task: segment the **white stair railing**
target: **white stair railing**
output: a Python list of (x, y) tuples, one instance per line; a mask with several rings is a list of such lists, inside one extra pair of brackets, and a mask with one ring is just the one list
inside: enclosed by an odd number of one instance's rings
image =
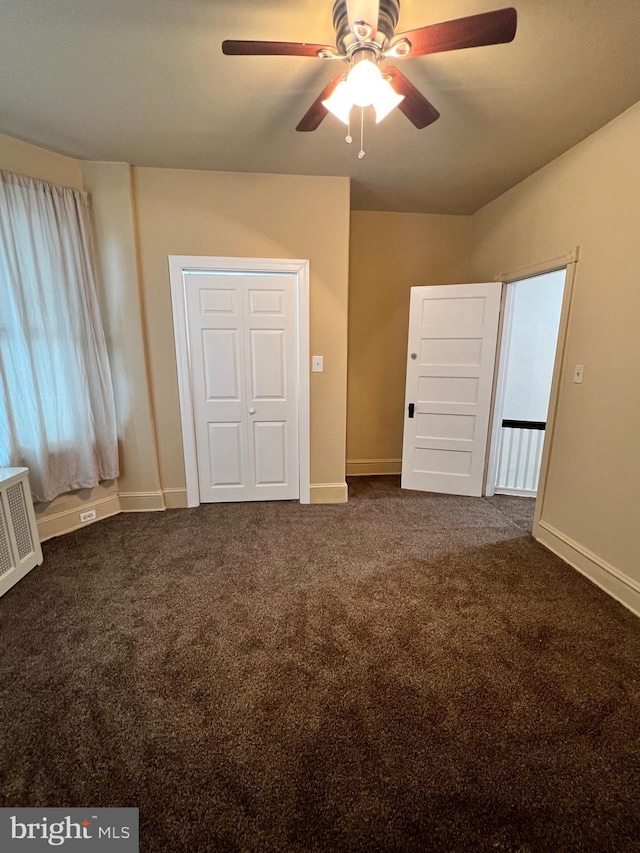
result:
[(502, 423), (496, 485), (495, 492), (535, 496), (537, 491), (546, 422), (504, 419)]

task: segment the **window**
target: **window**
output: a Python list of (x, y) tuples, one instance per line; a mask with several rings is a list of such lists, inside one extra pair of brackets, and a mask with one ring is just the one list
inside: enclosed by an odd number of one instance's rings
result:
[(71, 490), (94, 486), (101, 480), (118, 477), (117, 442), (112, 388), (103, 330), (101, 326), (90, 247), (87, 198), (83, 192), (0, 171), (0, 466), (28, 466), (34, 499), (44, 501)]

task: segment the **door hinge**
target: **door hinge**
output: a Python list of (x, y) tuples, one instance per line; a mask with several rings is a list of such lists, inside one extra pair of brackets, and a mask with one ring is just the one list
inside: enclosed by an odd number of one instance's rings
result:
[(415, 407), (415, 403), (410, 403), (408, 406), (408, 417), (410, 418), (414, 418)]

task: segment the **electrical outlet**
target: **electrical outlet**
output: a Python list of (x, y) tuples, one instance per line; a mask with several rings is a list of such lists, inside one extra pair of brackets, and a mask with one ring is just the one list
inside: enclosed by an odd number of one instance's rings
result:
[(80, 513), (80, 521), (84, 523), (96, 519), (97, 514), (95, 509), (91, 510)]
[(580, 364), (576, 364), (574, 369), (573, 382), (576, 384), (582, 384), (584, 376), (584, 365)]
[(323, 361), (323, 356), (312, 356), (312, 372), (323, 372), (324, 368)]

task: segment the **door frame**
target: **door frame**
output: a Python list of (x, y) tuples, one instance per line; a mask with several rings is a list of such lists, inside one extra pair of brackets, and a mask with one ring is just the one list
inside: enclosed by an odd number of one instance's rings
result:
[[(501, 423), (504, 416), (504, 407), (508, 367), (512, 337), (512, 330), (514, 311), (514, 290), (510, 285), (554, 272), (563, 270), (565, 274), (563, 284), (563, 301), (569, 273), (566, 263), (554, 270), (506, 279), (503, 283), (496, 366), (494, 385), (494, 397), (490, 425), (488, 462), (486, 472), (484, 495), (489, 496), (495, 495), (495, 485), (498, 474), (502, 433)], [(556, 340), (556, 348), (554, 354), (554, 369), (558, 352)], [(522, 491), (523, 496), (532, 497), (538, 496)], [(558, 326), (558, 337), (560, 333), (560, 326)], [(514, 490), (514, 495), (519, 492)]]
[(309, 366), (309, 260), (170, 255), (168, 258), (181, 420), (183, 453), (188, 507), (198, 506), (200, 502), (192, 392), (186, 304), (186, 279), (183, 273), (187, 271), (222, 273), (257, 273), (293, 275), (296, 282), (297, 304), (297, 332), (298, 430), (300, 503), (310, 503), (310, 421)]
[(559, 391), (562, 378), (565, 360), (568, 325), (580, 248), (578, 245), (575, 249), (562, 256), (509, 271), (500, 273), (495, 279), (503, 282), (503, 299), (498, 337), (498, 356), (496, 360), (494, 383), (494, 391), (490, 421), (491, 425), (483, 494), (489, 495), (488, 485), (491, 481), (488, 476), (497, 464), (496, 429), (496, 418), (501, 410), (505, 378), (505, 359), (508, 342), (508, 324), (511, 320), (504, 310), (508, 285), (513, 282), (562, 269), (566, 269), (563, 297), (552, 377), (549, 403), (535, 506), (533, 533), (535, 537), (542, 513), (550, 465), (556, 419)]

